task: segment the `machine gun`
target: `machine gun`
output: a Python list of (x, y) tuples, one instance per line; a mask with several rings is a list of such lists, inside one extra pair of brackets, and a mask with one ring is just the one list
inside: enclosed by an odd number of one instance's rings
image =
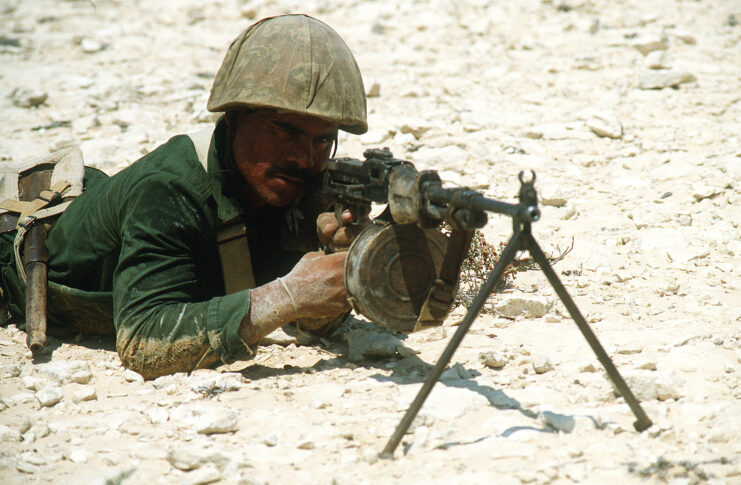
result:
[[(486, 225), (488, 212), (510, 216), (513, 224), (513, 234), (459, 326), (384, 449), (381, 456), (392, 457), (393, 453), (489, 296), (519, 251), (528, 251), (560, 298), (615, 386), (635, 415), (634, 429), (642, 431), (653, 425), (556, 274), (531, 232), (531, 224), (540, 218), (535, 187), (535, 174), (519, 173), (520, 190), (517, 204), (490, 199), (475, 191), (464, 188), (444, 188), (436, 171), (417, 171), (410, 162), (395, 159), (388, 149), (364, 151), (365, 161), (347, 158), (330, 160), (322, 185), (322, 195), (334, 202), (338, 215), (346, 208), (352, 208), (366, 227), (352, 243), (345, 265), (345, 282), (354, 308), (373, 321), (394, 330), (412, 331), (441, 324), (453, 305), (462, 262), (469, 248), (473, 231)], [(372, 203), (387, 203), (387, 209), (373, 222), (368, 215)], [(453, 228), (449, 238), (437, 229), (444, 220)]]

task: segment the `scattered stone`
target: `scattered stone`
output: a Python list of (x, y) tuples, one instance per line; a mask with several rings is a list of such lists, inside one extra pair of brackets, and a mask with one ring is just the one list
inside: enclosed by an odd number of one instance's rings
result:
[(381, 93), (381, 87), (379, 83), (377, 82), (372, 82), (369, 88), (366, 93), (367, 98), (368, 97), (379, 97)]
[(77, 464), (87, 463), (89, 455), (87, 451), (82, 448), (77, 447), (71, 449), (67, 458), (74, 463)]
[(61, 387), (57, 386), (51, 386), (40, 389), (36, 393), (36, 397), (42, 407), (49, 407), (53, 406), (62, 400), (63, 396), (63, 392)]
[(22, 108), (29, 108), (36, 107), (46, 102), (48, 95), (46, 92), (27, 88), (15, 88), (10, 95), (13, 105)]
[(31, 375), (27, 375), (22, 377), (22, 381), (23, 387), (27, 389), (36, 391), (48, 384), (48, 381), (38, 376)]
[(460, 363), (457, 363), (452, 366), (444, 371), (443, 372), (440, 377), (440, 381), (446, 381), (464, 379), (470, 379), (473, 377), (469, 371)]
[(76, 360), (68, 361), (56, 361), (38, 367), (40, 371), (55, 380), (60, 384), (71, 382), (83, 384), (89, 383), (92, 378), (92, 374), (88, 362)]
[(605, 112), (596, 114), (587, 120), (586, 124), (589, 129), (600, 137), (606, 137), (614, 139), (618, 139), (622, 137), (623, 133), (623, 127), (617, 116), (611, 112)]
[(658, 70), (648, 70), (642, 71), (639, 75), (639, 87), (644, 90), (653, 89), (659, 89), (671, 87), (676, 87), (682, 84), (696, 81), (697, 79), (694, 75), (688, 72), (664, 69)]
[(169, 418), (169, 413), (168, 409), (160, 407), (156, 407), (148, 410), (144, 413), (152, 424), (159, 424), (167, 422)]
[(552, 370), (554, 368), (552, 363), (550, 359), (545, 356), (539, 355), (533, 357), (532, 361), (532, 365), (534, 370), (537, 374), (542, 374)]
[(5, 425), (0, 424), (0, 441), (7, 442), (17, 442), (21, 440), (21, 433), (17, 430)]
[(152, 381), (152, 384), (155, 389), (159, 389), (172, 388), (177, 386), (181, 380), (183, 374), (176, 374), (174, 375), (169, 375), (161, 376)]
[(543, 297), (531, 296), (533, 297), (515, 297), (511, 296), (495, 306), (495, 310), (504, 317), (514, 318), (518, 316), (523, 316), (527, 318), (537, 318), (545, 316), (552, 307), (552, 302)]
[(221, 470), (229, 463), (229, 458), (219, 452), (214, 452), (200, 448), (192, 447), (190, 448), (169, 449), (166, 456), (166, 460), (175, 468), (185, 471), (193, 470), (208, 464), (214, 465)]
[(657, 370), (657, 365), (655, 361), (647, 361), (637, 366), (638, 369), (649, 370), (653, 371)]
[(698, 202), (707, 199), (713, 198), (720, 194), (721, 190), (715, 187), (713, 187), (703, 182), (697, 182), (692, 185), (691, 190), (693, 198)]
[(0, 377), (5, 378), (12, 378), (21, 376), (22, 368), (21, 364), (15, 363), (11, 363), (7, 364), (0, 364)]
[(237, 391), (242, 388), (246, 380), (242, 374), (238, 373), (222, 373), (210, 370), (202, 370), (192, 373), (186, 380), (190, 389), (195, 392), (203, 394), (212, 395), (219, 394), (223, 392)]
[(664, 50), (668, 49), (667, 38), (663, 37), (645, 37), (638, 40), (632, 44), (641, 54), (645, 56), (652, 52), (659, 50)]
[(560, 208), (566, 206), (567, 200), (563, 195), (559, 194), (552, 194), (547, 197), (543, 196), (541, 199), (541, 204), (544, 206), (548, 206)]
[(663, 50), (657, 50), (650, 53), (646, 56), (645, 61), (646, 66), (650, 69), (669, 69), (671, 66), (667, 62), (667, 51)]
[(278, 328), (261, 339), (258, 344), (262, 346), (274, 345), (287, 346), (293, 344), (297, 346), (301, 344), (300, 343), (297, 336), (288, 334), (283, 328)]
[(543, 424), (557, 431), (568, 433), (570, 433), (574, 430), (576, 421), (573, 416), (555, 413), (548, 411), (539, 412), (539, 418)]
[(349, 347), (348, 360), (355, 362), (368, 358), (378, 359), (383, 358), (388, 358), (396, 356), (397, 350), (402, 344), (401, 340), (389, 333), (383, 332), (372, 331), (361, 329), (355, 329), (348, 332), (347, 336)]
[(308, 440), (306, 441), (301, 441), (297, 446), (298, 449), (309, 450), (311, 450), (315, 448), (315, 443), (312, 441)]
[(415, 139), (418, 139), (426, 133), (431, 127), (428, 123), (423, 120), (415, 120), (413, 121), (409, 121), (402, 123), (399, 129), (402, 134), (409, 134), (413, 135)]
[(181, 485), (201, 485), (215, 482), (221, 480), (221, 473), (214, 465), (210, 464), (191, 472), (187, 473), (181, 480)]
[(83, 52), (88, 53), (88, 54), (97, 52), (103, 50), (106, 46), (102, 43), (93, 39), (87, 38), (83, 38), (80, 43), (81, 49), (82, 47)]
[(489, 351), (487, 352), (483, 352), (479, 354), (479, 359), (482, 364), (488, 367), (496, 369), (500, 369), (504, 367), (507, 363), (508, 359), (506, 355), (500, 352)]
[(73, 400), (76, 403), (93, 400), (97, 400), (97, 395), (96, 390), (94, 386), (85, 386), (82, 387), (74, 393)]
[[(684, 396), (681, 390), (684, 384), (683, 380), (673, 372), (666, 372), (662, 373), (653, 371), (641, 371), (643, 370), (624, 374), (625, 381), (639, 401), (645, 401), (657, 399), (661, 401), (672, 399), (678, 399)], [(616, 389), (613, 388), (616, 394), (619, 394)]]
[(124, 379), (128, 382), (144, 383), (144, 378), (138, 373), (130, 369), (126, 369), (123, 374)]
[(29, 429), (23, 432), (22, 437), (24, 442), (29, 443), (33, 443), (35, 440), (43, 438), (49, 435), (51, 431), (48, 425), (42, 422), (33, 424)]
[(233, 432), (237, 430), (238, 418), (238, 414), (234, 411), (230, 409), (213, 409), (198, 416), (195, 423), (195, 430), (200, 434), (213, 434)]
[(273, 447), (277, 445), (278, 443), (278, 437), (275, 435), (270, 435), (263, 440), (263, 444), (264, 444), (269, 447)]

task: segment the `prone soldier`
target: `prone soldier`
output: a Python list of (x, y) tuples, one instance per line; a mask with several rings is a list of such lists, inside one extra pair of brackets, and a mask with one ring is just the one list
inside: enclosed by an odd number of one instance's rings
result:
[[(327, 254), (316, 250), (322, 245), (348, 246), (351, 232), (340, 225), (354, 218), (348, 211), (340, 219), (302, 203), (336, 147), (338, 129), (358, 135), (367, 131), (365, 94), (361, 75), (353, 55), (339, 35), (326, 24), (305, 15), (288, 15), (264, 19), (247, 28), (230, 46), (215, 79), (208, 103), (209, 111), (225, 113), (205, 135), (177, 136), (110, 178), (93, 168), (85, 168), (84, 190), (55, 221), (47, 235), (49, 333), (66, 331), (115, 334), (117, 351), (124, 365), (147, 378), (250, 358), (254, 344), (274, 329), (299, 320), (303, 329), (320, 332), (336, 325), (349, 310), (343, 272), (346, 252)], [(0, 234), (0, 296), (12, 315), (23, 318), (26, 290), (13, 249), (16, 231)]]

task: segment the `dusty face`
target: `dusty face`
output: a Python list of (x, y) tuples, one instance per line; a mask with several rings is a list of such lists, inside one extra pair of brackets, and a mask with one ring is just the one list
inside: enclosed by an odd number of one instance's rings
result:
[(242, 196), (246, 211), (252, 211), (266, 204), (279, 207), (289, 205), (304, 189), (310, 179), (324, 170), (337, 134), (337, 126), (322, 119), (297, 114), (281, 113), (271, 110), (257, 110), (248, 112), (241, 112), (228, 121), (236, 124), (233, 151), (236, 167), (246, 183)]

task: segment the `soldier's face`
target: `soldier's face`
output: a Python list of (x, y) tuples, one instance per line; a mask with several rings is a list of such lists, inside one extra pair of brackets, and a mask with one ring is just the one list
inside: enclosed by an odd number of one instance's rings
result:
[(259, 207), (265, 204), (280, 207), (288, 205), (303, 191), (310, 180), (326, 168), (326, 164), (337, 135), (337, 126), (321, 119), (309, 116), (279, 112), (271, 110), (257, 110), (246, 112), (241, 112), (229, 120), (230, 124), (236, 122), (233, 150), (234, 158), (237, 169), (248, 185), (247, 203)]

